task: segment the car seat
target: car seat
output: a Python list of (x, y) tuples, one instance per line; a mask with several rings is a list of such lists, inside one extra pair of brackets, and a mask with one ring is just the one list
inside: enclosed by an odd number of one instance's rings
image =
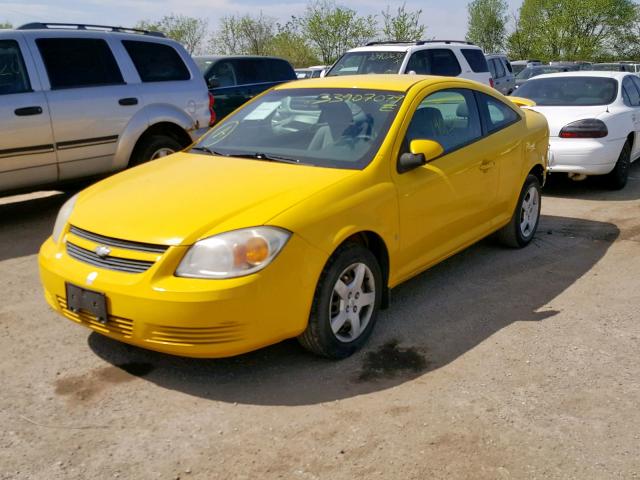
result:
[(353, 115), (351, 110), (345, 102), (338, 102), (336, 103), (325, 103), (320, 105), (320, 114), (318, 122), (320, 126), (311, 141), (308, 148), (310, 150), (320, 150), (335, 143), (344, 133), (353, 122)]

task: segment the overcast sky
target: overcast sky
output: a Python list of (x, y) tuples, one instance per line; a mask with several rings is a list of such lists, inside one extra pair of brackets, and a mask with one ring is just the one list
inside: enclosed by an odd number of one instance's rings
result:
[[(0, 1), (0, 21), (8, 21), (16, 25), (37, 21), (89, 23), (132, 26), (140, 19), (154, 20), (171, 12), (208, 19), (211, 30), (215, 29), (219, 18), (224, 15), (238, 13), (257, 13), (261, 10), (266, 15), (285, 20), (291, 16), (303, 13), (307, 2), (299, 0), (287, 2), (272, 0), (83, 0), (42, 0), (38, 1), (24, 0)], [(443, 39), (463, 39), (466, 32), (467, 12), (466, 7), (469, 0), (422, 0), (424, 1), (406, 1), (409, 10), (423, 9), (422, 20), (427, 26), (427, 36)], [(354, 9), (363, 14), (379, 14), (389, 4), (393, 10), (403, 2), (385, 0), (346, 0), (337, 2)], [(511, 11), (515, 12), (522, 0), (507, 0)]]

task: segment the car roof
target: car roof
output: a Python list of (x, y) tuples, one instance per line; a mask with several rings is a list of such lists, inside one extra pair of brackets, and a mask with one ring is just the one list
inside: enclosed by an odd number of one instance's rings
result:
[(206, 61), (216, 61), (222, 59), (267, 59), (274, 60), (287, 61), (284, 59), (279, 57), (271, 56), (249, 55), (196, 55), (192, 57), (195, 59), (202, 59)]
[(434, 84), (450, 81), (462, 82), (466, 82), (476, 87), (481, 87), (483, 86), (475, 82), (458, 77), (454, 78), (449, 77), (420, 75), (396, 74), (366, 74), (364, 75), (354, 75), (334, 76), (319, 78), (300, 80), (279, 85), (274, 89), (281, 90), (286, 89), (309, 88), (319, 89), (324, 88), (348, 88), (395, 91), (400, 92), (405, 92), (418, 83), (423, 82)]
[(34, 28), (25, 30), (17, 29), (12, 29), (0, 30), (0, 37), (4, 37), (9, 36), (13, 38), (17, 35), (26, 36), (36, 35), (41, 38), (54, 37), (58, 37), (63, 36), (67, 38), (86, 38), (97, 37), (109, 38), (113, 37), (123, 39), (167, 43), (179, 43), (174, 40), (167, 37), (154, 35), (147, 35), (139, 33), (134, 33), (92, 29), (81, 30), (77, 29), (57, 28), (48, 28), (38, 29)]
[(438, 48), (453, 48), (457, 47), (461, 48), (482, 50), (479, 46), (470, 44), (447, 41), (435, 41), (421, 44), (412, 43), (384, 44), (384, 43), (359, 47), (348, 50), (347, 53), (354, 52), (380, 51), (399, 52), (406, 52), (414, 50), (418, 50)]
[(531, 79), (530, 81), (542, 79), (547, 78), (570, 77), (592, 77), (611, 78), (621, 80), (626, 76), (631, 75), (631, 72), (621, 72), (599, 71), (591, 71), (586, 70), (582, 71), (562, 72), (540, 75)]

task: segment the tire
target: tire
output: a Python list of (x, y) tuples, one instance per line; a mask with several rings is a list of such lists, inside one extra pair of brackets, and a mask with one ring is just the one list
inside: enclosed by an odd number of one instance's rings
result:
[(339, 248), (329, 259), (320, 277), (315, 293), (308, 324), (306, 329), (297, 339), (303, 347), (317, 355), (333, 359), (341, 359), (350, 356), (365, 344), (374, 327), (382, 299), (383, 283), (381, 269), (374, 255), (365, 247), (356, 243), (347, 243)]
[(627, 141), (624, 146), (613, 170), (605, 176), (605, 183), (608, 188), (614, 190), (619, 190), (624, 188), (627, 184), (631, 160), (631, 145), (629, 141)]
[(131, 167), (153, 160), (160, 158), (179, 151), (185, 148), (176, 139), (168, 135), (154, 134), (142, 139), (140, 143), (135, 148), (130, 160), (129, 165)]
[(497, 232), (497, 239), (504, 245), (513, 248), (520, 248), (524, 247), (530, 243), (534, 237), (538, 227), (541, 207), (541, 186), (539, 180), (535, 175), (529, 174), (526, 179), (517, 202), (516, 208), (509, 223)]

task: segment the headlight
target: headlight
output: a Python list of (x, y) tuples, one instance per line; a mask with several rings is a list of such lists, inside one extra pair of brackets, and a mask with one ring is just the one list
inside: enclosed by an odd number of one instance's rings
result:
[(59, 243), (60, 237), (77, 201), (78, 193), (67, 200), (60, 209), (55, 222), (53, 229), (52, 237), (55, 243)]
[(254, 227), (220, 234), (199, 241), (190, 248), (178, 267), (175, 274), (180, 277), (207, 278), (217, 279), (238, 277), (254, 273), (261, 270), (270, 264), (284, 246), (291, 235), (288, 231), (274, 227)]

